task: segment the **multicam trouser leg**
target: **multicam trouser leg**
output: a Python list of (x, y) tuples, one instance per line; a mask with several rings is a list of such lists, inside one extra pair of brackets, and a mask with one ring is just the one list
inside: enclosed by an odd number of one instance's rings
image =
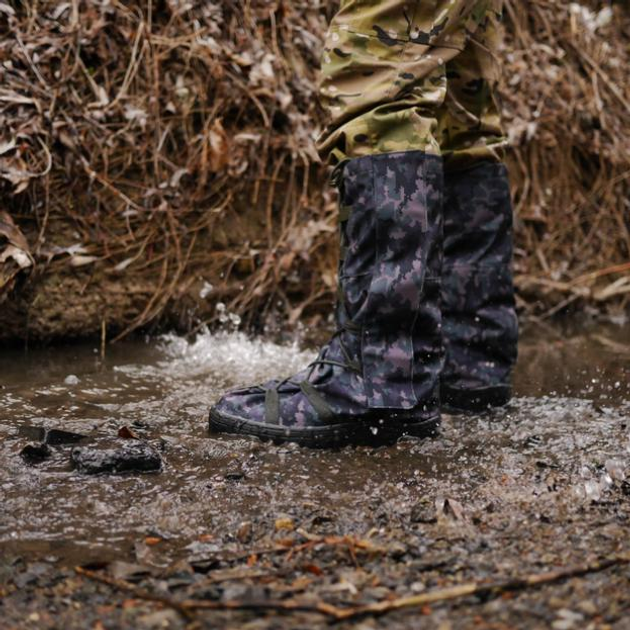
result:
[[(333, 20), (326, 41), (322, 67), (321, 98), (331, 121), (319, 140), (321, 157), (339, 168), (352, 159), (386, 153), (419, 151), (442, 156), (446, 168), (444, 218), (445, 241), (443, 271), (437, 256), (427, 278), (426, 292), (439, 291), (440, 277), (445, 280), (442, 287), (444, 342), (446, 357), (442, 386), (448, 402), (464, 406), (468, 395), (471, 408), (505, 402), (508, 380), (516, 355), (517, 330), (510, 262), (512, 248), (511, 213), (507, 176), (502, 164), (505, 143), (495, 91), (499, 76), (495, 54), (500, 45), (499, 24), (503, 0), (342, 0), (340, 10)], [(431, 325), (439, 326), (439, 313)], [(479, 396), (469, 396), (476, 389)]]
[(502, 0), (342, 0), (340, 10), (333, 19), (326, 40), (322, 63), (321, 100), (329, 114), (329, 124), (320, 138), (319, 149), (323, 158), (333, 164), (338, 164), (348, 159), (381, 153), (420, 150), (459, 161), (463, 158), (501, 160), (504, 140), (494, 95), (498, 74), (494, 51), (498, 43), (497, 25), (501, 11)]

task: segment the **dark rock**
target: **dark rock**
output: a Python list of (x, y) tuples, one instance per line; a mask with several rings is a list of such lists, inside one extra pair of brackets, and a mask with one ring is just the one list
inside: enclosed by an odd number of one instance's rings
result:
[(413, 523), (432, 524), (437, 522), (437, 515), (435, 505), (433, 502), (427, 499), (423, 499), (414, 505), (411, 510), (410, 517), (411, 522)]
[(40, 463), (50, 457), (52, 453), (49, 447), (43, 443), (33, 443), (25, 446), (20, 452), (20, 454), (24, 461), (29, 464), (35, 464)]
[(79, 472), (87, 474), (137, 472), (156, 472), (162, 469), (162, 460), (158, 452), (148, 443), (137, 440), (107, 440), (91, 446), (75, 447), (72, 451), (72, 461)]
[(43, 563), (29, 563), (24, 571), (15, 576), (13, 582), (17, 587), (21, 589), (31, 585), (37, 584), (41, 579), (51, 572), (51, 567)]
[(57, 429), (49, 429), (42, 427), (27, 425), (19, 428), (19, 434), (32, 440), (51, 445), (62, 445), (75, 444), (83, 440), (87, 439), (87, 436), (73, 432)]
[(87, 436), (73, 432), (55, 429), (51, 429), (47, 431), (45, 442), (51, 445), (64, 445), (75, 444), (87, 439)]

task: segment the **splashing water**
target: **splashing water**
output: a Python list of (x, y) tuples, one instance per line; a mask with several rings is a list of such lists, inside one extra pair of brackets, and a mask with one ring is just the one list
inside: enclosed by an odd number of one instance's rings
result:
[[(630, 394), (625, 339), (630, 337), (630, 327), (614, 329), (614, 344), (602, 347), (601, 335), (613, 336), (608, 329), (555, 333), (551, 340), (537, 331), (524, 337), (516, 380), (517, 400), (508, 408), (489, 415), (464, 418), (445, 417), (441, 437), (424, 442), (408, 438), (389, 448), (317, 452), (207, 434), (207, 410), (224, 389), (296, 373), (313, 359), (314, 353), (298, 344), (281, 345), (235, 332), (203, 333), (191, 342), (171, 334), (151, 343), (129, 342), (110, 348), (103, 362), (92, 345), (2, 353), (0, 360), (3, 387), (0, 391), (0, 546), (44, 545), (60, 556), (117, 554), (143, 535), (157, 531), (182, 547), (204, 533), (233, 531), (241, 521), (289, 511), (304, 503), (335, 511), (341, 531), (369, 530), (374, 514), (367, 503), (378, 500), (392, 514), (405, 514), (420, 495), (454, 497), (469, 510), (493, 502), (511, 519), (522, 519), (527, 506), (566, 513), (581, 505), (617, 497), (630, 472)], [(70, 468), (67, 448), (56, 447), (50, 460), (30, 467), (18, 455), (25, 442), (19, 428), (25, 425), (45, 426), (100, 436), (115, 436), (122, 425), (163, 446), (166, 466), (160, 475), (85, 477)]]

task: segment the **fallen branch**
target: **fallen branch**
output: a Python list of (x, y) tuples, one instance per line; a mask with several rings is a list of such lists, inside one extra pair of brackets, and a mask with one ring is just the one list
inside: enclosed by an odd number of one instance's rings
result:
[(335, 619), (343, 619), (339, 615), (346, 612), (323, 602), (314, 604), (305, 604), (291, 600), (283, 601), (253, 601), (249, 602), (233, 600), (229, 601), (195, 600), (178, 601), (170, 597), (155, 594), (145, 589), (140, 588), (124, 580), (117, 579), (78, 566), (74, 569), (78, 575), (128, 593), (135, 599), (157, 603), (173, 609), (189, 620), (194, 620), (194, 610), (205, 610), (228, 611), (240, 610), (245, 611), (298, 612), (320, 613)]
[(166, 596), (154, 594), (144, 589), (138, 587), (124, 580), (117, 579), (106, 575), (77, 566), (74, 571), (79, 575), (86, 578), (106, 585), (121, 591), (127, 592), (131, 594), (133, 598), (161, 604), (177, 611), (188, 620), (192, 620), (194, 617), (189, 608), (172, 598)]
[(563, 568), (543, 573), (486, 583), (467, 583), (414, 596), (382, 601), (372, 604), (356, 607), (342, 608), (322, 602), (311, 604), (291, 600), (281, 601), (238, 601), (189, 600), (177, 601), (168, 597), (153, 594), (143, 589), (138, 588), (127, 582), (108, 577), (79, 567), (75, 569), (78, 574), (130, 593), (136, 598), (155, 602), (170, 607), (190, 619), (193, 611), (200, 610), (229, 611), (262, 611), (289, 613), (298, 612), (317, 613), (328, 617), (335, 622), (366, 616), (378, 616), (401, 610), (418, 608), (429, 605), (473, 596), (480, 597), (495, 597), (508, 592), (521, 591), (561, 581), (565, 579), (583, 576), (604, 571), (613, 567), (630, 564), (630, 552), (603, 559), (592, 563)]
[(415, 596), (401, 598), (377, 603), (343, 611), (340, 620), (369, 615), (381, 615), (398, 610), (422, 607), (428, 605), (471, 596), (486, 597), (491, 596), (495, 597), (504, 593), (524, 590), (560, 581), (569, 578), (582, 576), (603, 571), (612, 567), (630, 564), (630, 553), (600, 560), (590, 564), (564, 568), (520, 578), (513, 578), (485, 584), (469, 583), (438, 590)]

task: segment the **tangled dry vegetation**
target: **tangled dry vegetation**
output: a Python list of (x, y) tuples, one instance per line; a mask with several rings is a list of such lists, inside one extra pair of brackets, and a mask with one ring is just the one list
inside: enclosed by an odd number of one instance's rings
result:
[[(119, 336), (165, 318), (185, 326), (214, 315), (217, 302), (259, 324), (278, 312), (294, 321), (304, 313), (321, 313), (335, 294), (335, 200), (325, 186), (326, 170), (317, 164), (313, 144), (324, 117), (316, 102), (316, 71), (326, 17), (335, 7), (325, 0), (135, 0), (123, 3), (117, 0), (0, 0), (0, 288), (2, 337), (89, 334), (102, 329)], [(517, 278), (522, 308), (546, 317), (575, 302), (622, 312), (630, 301), (630, 85), (628, 81), (630, 14), (621, 2), (556, 3), (548, 0), (508, 1), (504, 97), (513, 151), (511, 157), (518, 216)]]

